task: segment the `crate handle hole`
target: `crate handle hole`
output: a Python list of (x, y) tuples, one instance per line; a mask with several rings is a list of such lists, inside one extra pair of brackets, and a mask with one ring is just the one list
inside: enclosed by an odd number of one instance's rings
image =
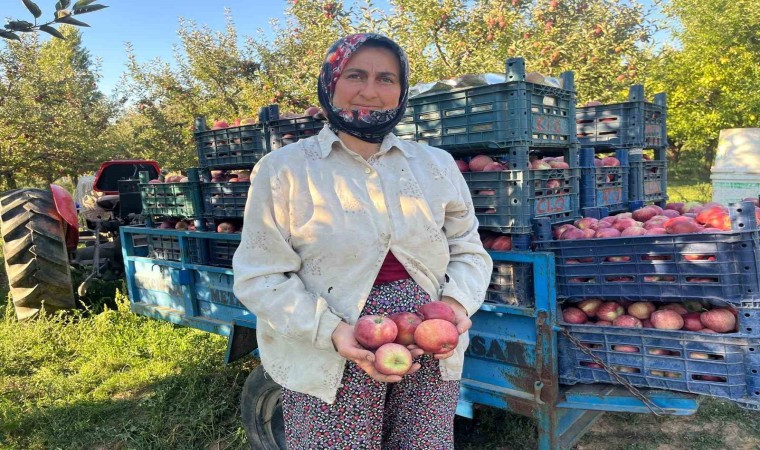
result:
[(746, 330), (749, 334), (750, 333), (754, 330), (751, 328), (746, 328)]
[(723, 383), (727, 382), (726, 377), (706, 374), (692, 374), (691, 378), (693, 379), (691, 380), (702, 381), (707, 381)]

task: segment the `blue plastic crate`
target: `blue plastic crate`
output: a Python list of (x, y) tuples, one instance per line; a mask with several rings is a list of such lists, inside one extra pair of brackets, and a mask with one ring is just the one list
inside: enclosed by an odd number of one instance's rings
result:
[(267, 143), (263, 127), (259, 124), (245, 125), (216, 130), (208, 130), (196, 132), (195, 135), (200, 167), (212, 169), (227, 169), (244, 168), (249, 169), (268, 152)]
[[(139, 186), (142, 204), (142, 214), (152, 216), (163, 216), (193, 218), (199, 218), (202, 214), (202, 209), (200, 185), (200, 181), (195, 181), (172, 183), (162, 183), (152, 184), (141, 181)], [(197, 179), (197, 172), (194, 172), (195, 178), (192, 179)]]
[(631, 155), (629, 163), (630, 164), (629, 177), (629, 201), (633, 202), (654, 203), (664, 206), (667, 200), (667, 164), (663, 150), (655, 152), (654, 160), (645, 160), (637, 155)]
[(187, 240), (188, 244), (185, 258), (183, 256), (178, 237), (169, 235), (148, 235), (148, 257), (150, 258), (180, 262), (181, 261), (193, 264), (204, 264), (202, 247), (206, 242), (202, 239), (191, 238)]
[(629, 98), (627, 102), (604, 105), (576, 107), (576, 118), (577, 136), (581, 145), (612, 148), (665, 148), (667, 144), (667, 129), (666, 125), (667, 109), (665, 92), (655, 95), (653, 104), (645, 101), (643, 85), (632, 85), (629, 91)]
[(219, 240), (212, 239), (208, 241), (208, 248), (209, 264), (214, 266), (225, 267), (232, 267), (232, 259), (235, 252), (240, 243), (239, 241)]
[(579, 169), (551, 169), (549, 170), (517, 170), (486, 172), (465, 172), (463, 175), (471, 192), (476, 214), (480, 227), (505, 233), (528, 234), (532, 232), (532, 221), (536, 218), (546, 218), (552, 223), (560, 223), (574, 220), (579, 217), (579, 206), (578, 189)]
[(573, 72), (564, 72), (561, 77), (563, 84), (562, 88), (532, 83), (525, 81), (525, 67), (523, 58), (510, 58), (506, 62), (507, 83), (457, 89), (418, 96), (409, 100), (405, 116), (393, 131), (397, 136), (448, 150), (453, 154), (460, 153), (483, 152), (487, 149), (497, 150), (512, 146), (547, 147), (565, 147), (575, 143), (575, 98)]
[[(751, 405), (760, 405), (760, 337), (755, 337), (682, 331), (564, 324), (560, 325), (596, 356), (634, 386), (688, 392), (732, 400)], [(618, 383), (615, 379), (583, 352), (562, 333), (558, 333), (559, 381), (564, 384), (587, 383)]]
[(323, 120), (319, 120), (311, 116), (302, 116), (304, 117), (286, 118), (274, 118), (267, 123), (270, 149), (273, 150), (278, 149), (284, 146), (318, 134), (324, 126), (326, 122)]
[(244, 211), (250, 186), (250, 182), (240, 181), (242, 182), (225, 182), (203, 183), (201, 187), (204, 203), (204, 216), (212, 218), (243, 218)]
[(532, 265), (528, 263), (508, 263), (495, 261), (490, 283), (486, 295), (486, 302), (533, 308), (535, 305), (533, 294), (533, 280)]
[(576, 299), (592, 298), (637, 300), (666, 299), (711, 299), (736, 303), (745, 299), (760, 298), (760, 235), (754, 217), (754, 207), (750, 208), (748, 203), (730, 205), (730, 213), (735, 231), (674, 235), (660, 235), (563, 241), (551, 240), (551, 225), (545, 222), (536, 224), (539, 238), (537, 244), (538, 250), (554, 252), (556, 260), (556, 284), (558, 297)]
[(629, 203), (629, 171), (627, 153), (624, 149), (616, 151), (616, 156), (621, 162), (621, 166), (615, 167), (594, 167), (594, 148), (581, 148), (580, 153), (581, 172), (580, 185), (580, 208), (605, 207), (611, 212), (628, 211)]

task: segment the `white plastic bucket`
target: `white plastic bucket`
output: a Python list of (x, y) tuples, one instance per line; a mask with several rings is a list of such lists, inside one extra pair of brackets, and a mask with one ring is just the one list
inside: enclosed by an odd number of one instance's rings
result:
[(725, 129), (720, 131), (718, 144), (715, 161), (711, 170), (714, 173), (729, 173), (733, 172), (741, 174), (758, 174), (760, 177), (760, 128), (737, 128), (735, 129)]
[(752, 197), (757, 198), (760, 193), (760, 173), (753, 174), (743, 173), (722, 173), (712, 172), (711, 177), (713, 192), (712, 201), (724, 204), (740, 201), (745, 198)]

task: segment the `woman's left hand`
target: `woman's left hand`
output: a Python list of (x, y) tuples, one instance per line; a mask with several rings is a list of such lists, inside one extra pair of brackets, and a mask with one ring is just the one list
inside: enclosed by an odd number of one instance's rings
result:
[[(450, 305), (454, 311), (455, 317), (455, 325), (460, 335), (468, 331), (471, 327), (472, 323), (465, 308), (456, 300), (450, 297), (445, 296), (440, 300)], [(450, 357), (454, 354), (455, 350), (451, 350), (450, 352), (433, 355), (437, 359), (446, 359)]]

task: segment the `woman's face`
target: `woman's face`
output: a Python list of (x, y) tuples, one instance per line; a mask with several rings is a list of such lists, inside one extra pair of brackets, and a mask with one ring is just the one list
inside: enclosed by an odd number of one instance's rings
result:
[(384, 110), (393, 109), (398, 106), (401, 93), (400, 76), (400, 64), (397, 56), (390, 49), (373, 47), (362, 47), (352, 55), (336, 83), (333, 98), (333, 104), (336, 108), (351, 110)]

